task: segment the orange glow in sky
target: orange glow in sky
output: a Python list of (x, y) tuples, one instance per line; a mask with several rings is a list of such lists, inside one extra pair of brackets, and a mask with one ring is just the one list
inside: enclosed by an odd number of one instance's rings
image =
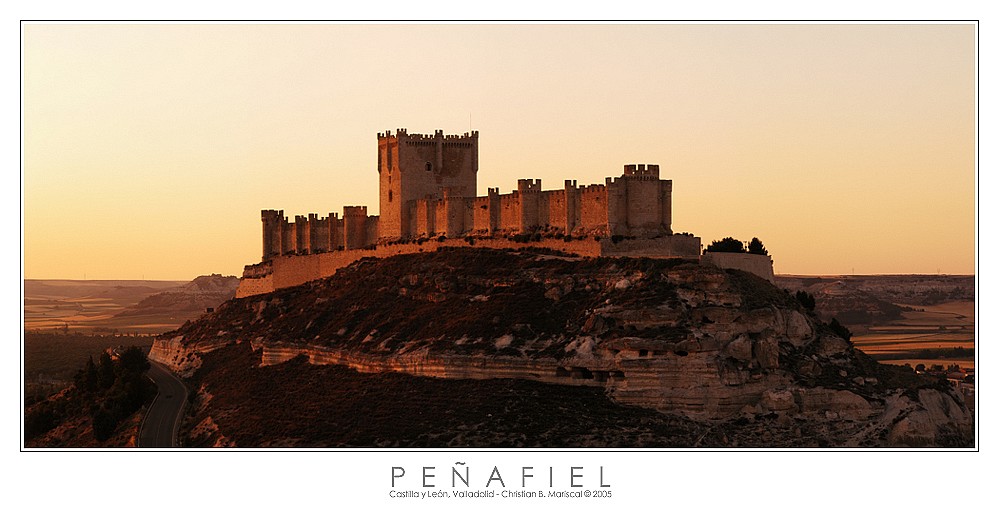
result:
[(973, 273), (975, 269), (975, 28), (974, 24), (644, 25), (110, 25), (26, 24), (22, 30), (24, 278), (109, 279), (189, 279), (205, 273), (241, 274), (242, 266), (261, 259), (260, 209), (283, 209), (287, 215), (340, 212), (343, 205), (364, 205), (377, 214), (376, 132), (404, 128), (417, 133), (480, 131), (479, 195), (492, 186), (509, 193), (518, 178), (540, 178), (544, 189), (560, 188), (564, 178), (599, 184), (630, 163), (660, 163), (662, 177), (673, 180), (673, 230), (700, 235), (704, 244), (728, 236), (762, 239), (774, 259), (776, 272), (790, 274)]

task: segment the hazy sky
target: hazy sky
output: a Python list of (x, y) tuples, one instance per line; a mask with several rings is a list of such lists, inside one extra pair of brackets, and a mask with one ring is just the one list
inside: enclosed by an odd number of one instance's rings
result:
[(363, 204), (377, 214), (376, 132), (404, 128), (417, 133), (480, 131), (479, 194), (493, 186), (509, 193), (518, 178), (541, 178), (545, 189), (560, 188), (564, 178), (599, 184), (629, 163), (659, 163), (662, 177), (673, 180), (673, 229), (700, 235), (704, 244), (726, 236), (763, 239), (780, 274), (974, 273), (975, 253), (975, 31), (974, 25), (253, 25), (145, 25), (26, 25), (22, 33), (24, 273), (26, 278), (189, 279), (205, 273), (238, 274), (261, 257), (259, 210), (283, 209), (287, 215), (340, 212), (343, 205)]

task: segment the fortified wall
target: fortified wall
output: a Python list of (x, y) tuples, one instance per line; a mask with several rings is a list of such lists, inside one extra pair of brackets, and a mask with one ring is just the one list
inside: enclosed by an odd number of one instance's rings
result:
[[(540, 179), (518, 179), (516, 191), (501, 195), (498, 188), (489, 188), (486, 196), (476, 196), (478, 165), (478, 132), (447, 136), (440, 129), (432, 135), (410, 134), (404, 129), (378, 134), (377, 168), (380, 187), (380, 216), (368, 216), (366, 206), (345, 206), (341, 217), (331, 212), (325, 218), (313, 213), (288, 219), (282, 210), (262, 210), (263, 247), (261, 264), (247, 265), (236, 297), (255, 295), (329, 276), (357, 259), (433, 250), (437, 247), (477, 243), (490, 248), (541, 246), (583, 256), (622, 256), (699, 259), (701, 251), (700, 238), (672, 233), (672, 181), (661, 179), (658, 164), (626, 164), (621, 175), (599, 184), (579, 186), (576, 180), (566, 180), (560, 189), (544, 190)], [(724, 268), (728, 261), (714, 264)]]
[(265, 262), (246, 266), (235, 297), (247, 297), (301, 284), (333, 275), (337, 270), (363, 258), (383, 258), (396, 255), (436, 251), (440, 247), (480, 247), (492, 249), (524, 249), (530, 247), (539, 247), (586, 257), (608, 256), (613, 257), (691, 258), (696, 259), (701, 245), (700, 238), (686, 234), (646, 240), (609, 238), (576, 238), (572, 240), (561, 238), (544, 238), (523, 242), (506, 238), (490, 238), (474, 239), (450, 238), (392, 244), (381, 244), (362, 249), (343, 250), (308, 254), (276, 256)]
[(701, 262), (706, 265), (711, 265), (725, 269), (736, 269), (748, 272), (761, 277), (774, 284), (773, 262), (769, 255), (763, 255), (747, 253), (707, 252), (701, 256)]
[(263, 228), (263, 254), (262, 261), (267, 261), (275, 256), (311, 254), (339, 250), (359, 249), (372, 245), (377, 235), (379, 216), (367, 216), (367, 206), (344, 206), (342, 219), (335, 213), (330, 213), (328, 217), (319, 217), (314, 212), (304, 216), (295, 216), (294, 222), (289, 222), (281, 210), (261, 210), (261, 217)]

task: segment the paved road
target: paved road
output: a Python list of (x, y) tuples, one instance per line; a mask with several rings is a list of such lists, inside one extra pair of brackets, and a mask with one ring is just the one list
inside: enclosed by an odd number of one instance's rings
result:
[(188, 391), (185, 385), (165, 367), (158, 363), (150, 361), (151, 367), (146, 374), (158, 385), (158, 394), (146, 414), (140, 433), (138, 447), (151, 448), (176, 447), (177, 431), (187, 398)]

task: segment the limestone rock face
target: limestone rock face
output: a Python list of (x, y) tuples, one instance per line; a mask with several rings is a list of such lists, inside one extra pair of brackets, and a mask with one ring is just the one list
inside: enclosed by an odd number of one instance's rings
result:
[(335, 276), (268, 294), (231, 300), (212, 313), (156, 341), (149, 357), (189, 375), (198, 367), (198, 355), (230, 343), (249, 342), (261, 355), (261, 365), (276, 365), (303, 354), (315, 365), (340, 364), (365, 372), (402, 372), (422, 376), (483, 379), (506, 378), (604, 388), (615, 401), (708, 421), (724, 421), (737, 415), (777, 413), (820, 423), (849, 422), (858, 429), (857, 444), (961, 444), (970, 431), (971, 416), (962, 403), (934, 389), (911, 371), (878, 365), (841, 338), (832, 335), (791, 296), (754, 275), (666, 260), (630, 259), (588, 259), (476, 249), (452, 250), (360, 261), (338, 271)]
[(748, 362), (752, 359), (753, 353), (753, 344), (749, 338), (744, 335), (738, 336), (727, 344), (723, 353), (724, 355), (741, 361)]
[(864, 418), (872, 413), (873, 409), (867, 400), (852, 392), (845, 390), (831, 390), (823, 388), (801, 388), (796, 390), (797, 401), (803, 413), (820, 413), (826, 415), (828, 412), (834, 414), (836, 418), (844, 418), (859, 419)]
[(200, 340), (189, 343), (185, 343), (183, 335), (166, 339), (156, 339), (148, 355), (149, 359), (163, 364), (182, 377), (190, 377), (200, 367), (201, 361), (199, 354), (206, 353), (225, 346), (233, 342), (226, 339), (214, 339)]
[(972, 438), (973, 425), (971, 417), (963, 414), (966, 410), (961, 399), (953, 392), (930, 389), (920, 389), (915, 398), (899, 395), (892, 397), (887, 403), (886, 408), (879, 421), (890, 426), (887, 442), (889, 446), (900, 447), (932, 447), (961, 445), (961, 441)]
[(816, 344), (815, 350), (817, 354), (827, 357), (845, 353), (850, 346), (848, 342), (841, 337), (825, 335), (820, 337)]
[(768, 411), (779, 412), (796, 412), (798, 408), (793, 392), (786, 389), (774, 389), (763, 392), (760, 405)]
[(754, 340), (753, 349), (754, 358), (761, 368), (767, 370), (772, 370), (780, 368), (780, 352), (778, 339), (771, 337), (765, 337), (755, 341)]
[(804, 315), (800, 312), (791, 309), (787, 314), (786, 334), (790, 343), (796, 347), (800, 347), (812, 339), (813, 335), (812, 327)]

